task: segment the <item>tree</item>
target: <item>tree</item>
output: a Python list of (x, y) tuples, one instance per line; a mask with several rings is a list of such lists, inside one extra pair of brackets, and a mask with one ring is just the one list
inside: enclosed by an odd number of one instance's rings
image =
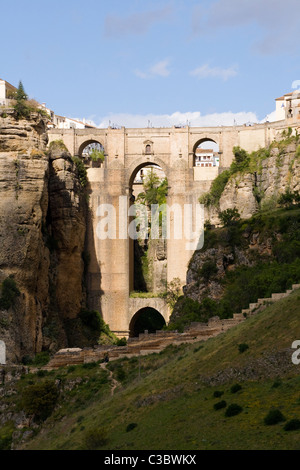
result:
[(28, 96), (25, 91), (22, 83), (20, 80), (19, 84), (18, 89), (16, 93), (16, 103), (14, 106), (15, 113), (17, 119), (23, 118), (28, 119), (30, 116), (30, 111), (31, 111), (30, 107), (27, 102), (28, 100)]
[(22, 82), (20, 80), (19, 85), (16, 94), (16, 100), (19, 101), (27, 101), (28, 99), (28, 95), (26, 93)]
[(231, 226), (229, 225), (233, 225), (240, 219), (240, 215), (236, 207), (234, 208), (229, 208), (223, 211), (219, 212), (219, 217), (224, 227)]

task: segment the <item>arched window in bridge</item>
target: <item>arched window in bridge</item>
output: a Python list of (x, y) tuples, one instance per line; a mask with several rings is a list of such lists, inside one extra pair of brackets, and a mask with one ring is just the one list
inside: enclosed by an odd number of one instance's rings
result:
[(151, 145), (149, 144), (147, 144), (145, 149), (145, 153), (146, 155), (150, 155), (151, 153)]
[(219, 145), (211, 139), (203, 139), (195, 145), (194, 152), (194, 167), (219, 167), (220, 163), (220, 158)]

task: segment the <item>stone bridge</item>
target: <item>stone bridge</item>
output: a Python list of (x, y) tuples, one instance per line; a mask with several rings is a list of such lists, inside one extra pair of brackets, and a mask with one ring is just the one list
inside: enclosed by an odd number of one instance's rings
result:
[[(209, 189), (212, 181), (222, 169), (229, 167), (233, 159), (233, 147), (238, 145), (250, 152), (269, 145), (286, 126), (285, 120), (274, 123), (269, 123), (246, 126), (198, 128), (189, 127), (177, 128), (112, 129), (49, 129), (49, 141), (62, 140), (72, 155), (82, 156), (83, 149), (90, 143), (98, 142), (104, 147), (105, 161), (99, 168), (88, 167), (90, 216), (88, 224), (88, 249), (91, 259), (88, 276), (88, 295), (89, 307), (101, 311), (105, 321), (118, 336), (128, 336), (131, 322), (136, 313), (143, 308), (150, 307), (157, 309), (168, 322), (169, 315), (166, 306), (161, 299), (132, 299), (129, 294), (133, 289), (133, 242), (129, 239), (127, 229), (131, 217), (121, 218), (125, 208), (128, 211), (132, 203), (132, 187), (135, 176), (140, 169), (150, 164), (160, 165), (168, 179), (168, 206), (176, 205), (183, 209), (187, 203), (195, 210), (200, 195)], [(187, 246), (187, 239), (184, 234), (180, 239), (174, 235), (178, 220), (171, 214), (169, 235), (167, 241), (167, 282), (179, 277), (182, 287), (186, 282), (186, 275), (188, 263), (193, 253)], [(207, 168), (196, 167), (194, 161), (196, 149), (202, 142), (215, 142), (219, 148), (220, 166)], [(104, 236), (100, 233), (99, 224), (109, 207), (113, 207), (112, 215), (115, 221), (111, 231)], [(185, 223), (180, 220), (183, 228)]]

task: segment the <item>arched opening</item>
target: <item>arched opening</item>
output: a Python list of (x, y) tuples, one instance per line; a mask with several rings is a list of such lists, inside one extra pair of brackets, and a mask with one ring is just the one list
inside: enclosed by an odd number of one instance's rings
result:
[(151, 307), (145, 307), (138, 311), (133, 317), (130, 323), (129, 328), (129, 337), (138, 337), (140, 333), (144, 333), (146, 330), (149, 333), (154, 333), (158, 330), (161, 330), (166, 323), (163, 317), (160, 312), (155, 309)]
[(93, 140), (89, 140), (91, 141), (84, 142), (80, 147), (78, 153), (79, 157), (81, 157), (87, 165), (94, 167), (100, 167), (104, 160), (105, 156), (105, 151), (103, 146), (100, 142)]
[(208, 138), (203, 138), (195, 144), (194, 149), (194, 159), (193, 166), (205, 168), (210, 167), (219, 167), (220, 163), (220, 152), (218, 143), (212, 139)]
[(148, 162), (142, 164), (137, 167), (131, 176), (130, 181), (131, 203), (135, 208), (136, 215), (131, 217), (129, 224), (135, 223), (138, 235), (138, 239), (130, 239), (129, 248), (130, 269), (129, 284), (130, 292), (139, 292), (159, 293), (164, 292), (166, 288), (167, 270), (167, 252), (166, 241), (159, 232), (159, 238), (151, 239), (151, 218), (155, 212), (150, 210), (156, 205), (160, 207), (167, 202), (167, 198), (168, 184), (165, 172), (158, 164)]

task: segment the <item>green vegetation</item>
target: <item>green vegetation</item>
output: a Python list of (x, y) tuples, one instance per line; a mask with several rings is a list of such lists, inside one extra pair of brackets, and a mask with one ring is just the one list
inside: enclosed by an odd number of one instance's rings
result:
[(39, 114), (47, 119), (51, 119), (46, 110), (40, 107), (39, 103), (34, 100), (29, 100), (24, 88), (23, 84), (20, 80), (17, 91), (10, 94), (10, 99), (14, 100), (13, 109), (14, 107), (15, 116), (17, 120), (22, 119), (29, 119), (31, 114), (35, 112)]
[(285, 424), (284, 429), (286, 431), (290, 431), (299, 430), (300, 428), (300, 420), (295, 418), (295, 419), (290, 420)]
[(43, 421), (49, 417), (53, 411), (58, 398), (58, 391), (54, 381), (47, 380), (43, 383), (39, 383), (28, 386), (23, 392), (21, 405), (26, 414), (33, 415), (36, 422), (40, 422)]
[(76, 166), (80, 183), (83, 189), (84, 188), (88, 185), (87, 171), (83, 162), (81, 158), (75, 156), (72, 159)]
[(235, 393), (236, 393), (242, 389), (242, 386), (239, 384), (235, 384), (230, 388), (230, 392), (234, 394)]
[(62, 139), (60, 139), (50, 142), (49, 147), (48, 146), (49, 151), (55, 151), (57, 149), (64, 152), (69, 153), (67, 148)]
[(89, 155), (92, 161), (96, 162), (99, 161), (103, 162), (105, 159), (104, 152), (102, 151), (100, 151), (95, 148), (93, 148), (90, 153)]
[[(41, 384), (48, 380), (60, 381), (60, 394), (52, 413), (31, 438), (20, 446), (25, 449), (78, 449), (86, 449), (89, 445), (84, 438), (98, 430), (105, 430), (104, 438), (108, 440), (104, 446), (102, 441), (91, 444), (92, 448), (124, 450), (140, 449), (163, 450), (229, 449), (234, 450), (269, 450), (276, 449), (295, 450), (299, 448), (299, 429), (288, 432), (284, 428), (288, 421), (300, 419), (300, 406), (299, 395), (300, 379), (297, 367), (285, 364), (282, 357), (275, 369), (270, 369), (268, 361), (290, 348), (293, 339), (300, 337), (299, 313), (300, 309), (300, 295), (299, 290), (223, 334), (201, 343), (202, 347), (194, 352), (196, 344), (171, 345), (160, 353), (139, 357), (118, 359), (107, 364), (116, 379), (122, 383), (111, 397), (107, 372), (96, 365), (91, 369), (75, 366), (49, 372), (48, 376), (39, 378), (36, 374), (28, 374), (17, 384), (18, 394), (12, 397), (14, 401), (20, 400), (30, 381)], [(264, 419), (271, 409), (279, 409), (287, 421), (271, 425), (265, 425)], [(222, 401), (226, 402), (225, 407), (215, 411), (214, 406), (219, 401), (214, 392), (220, 392), (220, 383), (223, 391)], [(243, 411), (231, 417), (223, 416), (236, 403)], [(241, 393), (232, 396), (230, 389), (238, 379), (243, 388)], [(250, 346), (247, 355), (239, 353), (237, 346), (243, 342)], [(282, 381), (280, 387), (273, 387), (274, 379)], [(9, 405), (11, 397), (3, 397), (4, 403)]]
[(226, 170), (216, 177), (212, 183), (210, 191), (199, 198), (199, 202), (207, 207), (212, 206), (217, 206), (219, 202), (221, 196), (224, 190), (226, 185), (230, 178), (231, 174), (229, 170)]
[(151, 170), (146, 176), (143, 183), (144, 192), (140, 193), (136, 202), (144, 204), (151, 208), (151, 205), (156, 204), (161, 205), (166, 204), (166, 200), (168, 188), (168, 182), (166, 178), (162, 180), (158, 177), (153, 168)]
[(227, 404), (225, 400), (222, 400), (222, 401), (215, 403), (213, 406), (215, 410), (219, 410), (225, 408), (226, 408)]
[(282, 413), (279, 409), (271, 409), (265, 417), (264, 420), (265, 425), (274, 425), (279, 423), (285, 421), (285, 419)]
[(17, 119), (19, 119), (23, 118), (27, 119), (31, 116), (30, 115), (31, 110), (27, 103), (28, 99), (28, 96), (25, 91), (22, 83), (20, 80), (19, 85), (15, 97), (16, 103), (14, 106), (15, 114)]
[(248, 344), (244, 343), (242, 343), (238, 345), (238, 349), (240, 353), (242, 353), (249, 349), (249, 348)]
[[(219, 175), (213, 181), (209, 192), (204, 194), (199, 198), (199, 202), (207, 207), (211, 206), (218, 207), (220, 198), (229, 180), (233, 177), (237, 177), (246, 173), (255, 174), (261, 174), (263, 161), (271, 156), (271, 150), (277, 148), (279, 152), (278, 153), (276, 165), (279, 168), (282, 164), (282, 159), (287, 147), (291, 144), (298, 144), (300, 136), (297, 134), (293, 136), (291, 127), (288, 131), (283, 131), (281, 140), (275, 141), (267, 148), (260, 148), (259, 150), (249, 153), (238, 146), (233, 148), (234, 159), (229, 169), (225, 170)], [(257, 186), (253, 186), (253, 193), (258, 203), (261, 204), (264, 194)], [(300, 144), (296, 150), (295, 158), (291, 164), (290, 172), (294, 163), (294, 160), (300, 158)], [(277, 200), (275, 200), (271, 208), (269, 200), (268, 205), (260, 209), (268, 210), (276, 207)]]
[(17, 297), (20, 296), (20, 292), (13, 277), (14, 276), (10, 276), (4, 280), (1, 285), (1, 287), (0, 308), (7, 310), (12, 306), (13, 306)]
[(240, 405), (233, 403), (234, 404), (230, 404), (226, 410), (225, 415), (226, 417), (230, 417), (235, 416), (242, 412), (243, 410), (243, 409)]
[(224, 227), (228, 227), (233, 225), (240, 219), (240, 215), (237, 208), (236, 207), (234, 208), (229, 208), (223, 211), (219, 212), (219, 217)]
[(105, 429), (101, 428), (100, 429), (96, 427), (87, 431), (84, 436), (85, 449), (88, 450), (96, 450), (102, 447), (108, 443), (107, 434)]
[[(266, 213), (257, 214), (250, 219), (236, 221), (234, 225), (222, 228), (205, 230), (204, 245), (203, 251), (217, 247), (230, 248), (234, 258), (237, 248), (240, 250), (247, 249), (252, 235), (259, 233), (260, 243), (265, 245), (267, 240), (271, 241), (271, 252), (260, 256), (253, 250), (249, 264), (235, 266), (235, 270), (226, 270), (224, 277), (220, 278), (216, 277), (217, 272), (214, 258), (209, 259), (203, 263), (199, 269), (193, 268), (193, 260), (197, 253), (195, 253), (190, 263), (190, 269), (194, 269), (194, 274), (198, 279), (198, 285), (203, 285), (217, 279), (223, 291), (222, 297), (218, 300), (212, 300), (205, 291), (203, 291), (201, 304), (185, 296), (178, 299), (174, 306), (174, 310), (170, 320), (169, 328), (183, 331), (184, 327), (193, 322), (207, 322), (210, 317), (215, 316), (222, 318), (231, 318), (233, 313), (238, 313), (248, 308), (249, 304), (256, 302), (258, 298), (269, 298), (274, 293), (284, 292), (300, 281), (300, 209), (295, 208), (287, 210), (280, 209)], [(235, 258), (231, 263), (235, 263)]]

